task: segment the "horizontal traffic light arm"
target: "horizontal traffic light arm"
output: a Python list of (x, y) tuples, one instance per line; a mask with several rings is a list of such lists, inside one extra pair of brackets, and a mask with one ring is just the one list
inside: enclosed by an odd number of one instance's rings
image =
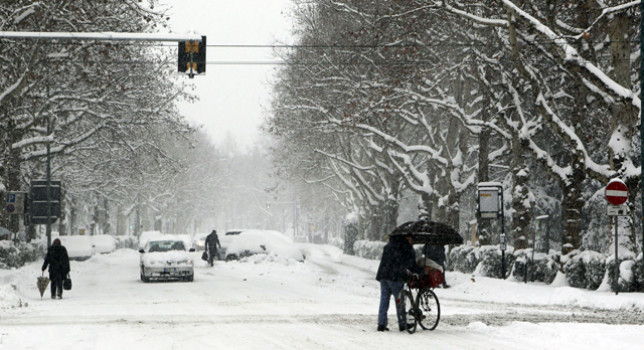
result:
[(0, 31), (0, 38), (25, 39), (30, 39), (85, 40), (112, 41), (161, 41), (166, 42), (195, 41), (199, 42), (203, 39), (201, 35), (192, 33), (181, 34), (175, 33), (136, 33), (114, 32), (34, 32)]

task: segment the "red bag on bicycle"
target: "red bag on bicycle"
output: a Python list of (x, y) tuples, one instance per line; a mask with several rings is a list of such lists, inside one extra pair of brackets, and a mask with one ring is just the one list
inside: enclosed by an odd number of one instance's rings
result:
[(430, 271), (429, 272), (429, 284), (431, 288), (435, 288), (444, 283), (442, 282), (444, 281), (442, 272), (439, 270), (435, 269)]

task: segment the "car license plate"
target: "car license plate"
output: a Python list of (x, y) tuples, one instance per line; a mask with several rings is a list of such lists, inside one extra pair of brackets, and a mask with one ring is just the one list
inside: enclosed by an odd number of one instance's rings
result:
[(164, 273), (176, 272), (176, 268), (164, 268)]

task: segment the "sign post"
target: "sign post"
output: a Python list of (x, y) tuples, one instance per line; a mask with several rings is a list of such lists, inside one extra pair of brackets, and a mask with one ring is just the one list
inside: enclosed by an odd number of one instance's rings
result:
[(500, 244), (502, 263), (502, 278), (505, 279), (506, 275), (505, 261), (506, 237), (504, 230), (503, 190), (502, 184), (498, 182), (482, 182), (477, 185), (478, 191), (478, 210), (480, 218), (485, 219), (494, 219), (501, 218), (501, 227)]
[(605, 188), (605, 199), (609, 202), (607, 211), (609, 216), (613, 216), (614, 229), (615, 235), (615, 259), (614, 282), (615, 293), (618, 294), (619, 288), (619, 278), (620, 274), (619, 270), (618, 247), (618, 217), (621, 216), (628, 215), (628, 209), (625, 204), (628, 199), (628, 188), (622, 180), (617, 178), (611, 180)]

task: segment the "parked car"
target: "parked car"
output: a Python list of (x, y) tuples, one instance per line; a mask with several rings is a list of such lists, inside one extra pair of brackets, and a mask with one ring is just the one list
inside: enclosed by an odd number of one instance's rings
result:
[(193, 242), (192, 244), (196, 251), (201, 251), (205, 250), (205, 241), (208, 234), (206, 233), (199, 233), (194, 235), (192, 240)]
[(104, 254), (112, 252), (116, 250), (116, 240), (114, 236), (110, 235), (92, 235), (94, 236), (89, 236), (92, 246), (94, 253)]
[(272, 254), (283, 257), (290, 258), (302, 262), (305, 260), (305, 253), (294, 243), (292, 239), (277, 231), (249, 229), (250, 230), (233, 230), (229, 231), (220, 239), (222, 246), (222, 255), (226, 261), (235, 260), (248, 256), (256, 254)]
[(194, 252), (193, 248), (187, 250), (183, 240), (175, 236), (169, 235), (164, 235), (157, 237), (151, 238), (146, 244), (144, 248), (139, 250), (140, 256), (140, 277), (143, 282), (148, 282), (154, 280), (178, 280), (193, 281), (194, 277), (194, 264), (188, 252)]
[(93, 246), (89, 236), (81, 235), (77, 235), (73, 236), (60, 236), (56, 237), (61, 240), (61, 244), (66, 248), (68, 255), (69, 259), (81, 261), (89, 259), (94, 253)]

